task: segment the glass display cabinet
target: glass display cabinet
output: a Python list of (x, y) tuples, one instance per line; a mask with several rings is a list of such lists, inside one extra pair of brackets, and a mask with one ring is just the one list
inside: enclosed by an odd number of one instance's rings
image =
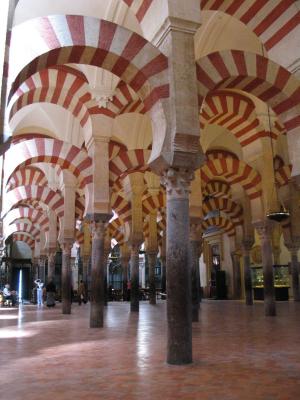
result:
[[(275, 299), (279, 301), (284, 301), (289, 299), (289, 294), (288, 290), (290, 286), (289, 270), (288, 265), (273, 265), (274, 274), (275, 294)], [(263, 286), (264, 282), (263, 275), (263, 270), (262, 266), (251, 266), (252, 280), (252, 284), (254, 296), (254, 300), (264, 300), (264, 293)]]

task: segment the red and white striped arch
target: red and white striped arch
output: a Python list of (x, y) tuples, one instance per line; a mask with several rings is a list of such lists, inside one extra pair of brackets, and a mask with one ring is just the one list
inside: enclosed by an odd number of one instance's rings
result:
[(278, 135), (285, 132), (284, 128), (277, 122), (271, 132), (266, 131), (264, 127), (259, 120), (257, 116), (254, 103), (247, 97), (239, 93), (224, 91), (217, 91), (206, 96), (200, 115), (200, 126), (203, 130), (208, 125), (218, 125), (230, 131), (236, 137), (242, 148), (250, 144), (260, 138), (269, 137), (276, 139)]
[(211, 180), (213, 181), (209, 181), (203, 189), (202, 194), (203, 194), (203, 198), (207, 196), (209, 197), (222, 198), (231, 198), (232, 194), (231, 193), (231, 188), (229, 184), (227, 182), (219, 180)]
[(243, 209), (240, 205), (233, 201), (229, 199), (223, 198), (211, 198), (203, 202), (202, 207), (204, 217), (205, 216), (210, 212), (215, 210), (219, 210), (225, 212), (229, 217), (232, 221), (235, 226), (237, 225), (241, 225), (243, 222)]
[(149, 168), (147, 163), (149, 159), (151, 152), (150, 150), (140, 149), (134, 149), (136, 150), (121, 151), (118, 156), (112, 159), (109, 164), (109, 168), (110, 172), (109, 175), (110, 181), (110, 185), (113, 186), (114, 182), (118, 180), (123, 178), (130, 173), (135, 172), (144, 172)]
[(265, 46), (266, 50), (270, 50), (295, 29), (299, 26), (300, 20), (300, 12), (294, 0), (249, 0), (245, 1), (235, 0), (228, 0), (224, 1), (214, 0), (200, 0), (200, 6), (203, 11), (208, 10), (221, 11), (234, 17), (249, 27), (260, 39)]
[(64, 213), (64, 199), (59, 193), (52, 190), (48, 187), (44, 187), (31, 185), (17, 187), (7, 193), (4, 200), (3, 213), (3, 217), (14, 207), (15, 207), (26, 202), (26, 200), (35, 200), (46, 205), (55, 212), (58, 218), (63, 217)]
[(111, 199), (111, 207), (122, 220), (122, 224), (131, 220), (131, 206), (129, 202), (121, 196), (115, 192), (112, 192)]
[(214, 227), (216, 227), (223, 231), (231, 237), (231, 236), (235, 236), (236, 233), (235, 228), (231, 220), (227, 219), (223, 217), (213, 217), (202, 221), (202, 228), (204, 232), (209, 228)]
[(39, 228), (31, 224), (26, 223), (22, 222), (23, 223), (17, 223), (9, 225), (6, 229), (5, 234), (5, 240), (10, 236), (15, 233), (27, 233), (31, 235), (36, 241), (39, 236), (40, 236), (40, 232)]
[(121, 229), (121, 228), (124, 224), (124, 221), (120, 218), (116, 218), (108, 224), (107, 232), (111, 239), (115, 239), (119, 244), (123, 244), (125, 240), (124, 234)]
[(143, 101), (146, 109), (149, 110), (158, 100), (169, 96), (168, 70), (168, 59), (152, 44), (137, 34), (111, 22), (90, 17), (75, 15), (52, 16), (42, 17), (27, 21), (18, 27), (18, 34), (22, 40), (22, 34), (26, 35), (26, 42), (33, 42), (37, 35), (40, 39), (39, 44), (30, 48), (31, 53), (27, 56), (27, 64), (15, 79), (10, 95), (10, 98), (29, 77), (40, 70), (56, 65), (74, 63), (92, 65), (106, 69), (119, 77), (133, 89)]
[(119, 115), (127, 113), (136, 113), (145, 114), (146, 110), (142, 100), (140, 100), (131, 88), (124, 82), (121, 80), (116, 88), (115, 93), (112, 100), (107, 103), (107, 107), (100, 107), (100, 108), (96, 105), (88, 108), (91, 115), (96, 114), (100, 114), (105, 115), (109, 117), (114, 118)]
[(257, 54), (245, 52), (237, 50), (225, 50), (223, 51), (211, 53), (197, 61), (197, 73), (199, 102), (200, 108), (204, 98), (210, 93), (216, 90), (225, 89), (238, 89), (249, 93), (257, 97), (268, 104), (278, 116), (284, 125), (287, 132), (292, 132), (300, 126), (300, 108), (299, 104), (300, 100), (300, 82), (287, 70), (269, 59)]
[(243, 187), (250, 199), (254, 199), (260, 197), (262, 193), (261, 184), (261, 178), (260, 174), (247, 164), (240, 160), (236, 159), (232, 157), (223, 157), (212, 160), (207, 161), (201, 169), (201, 178), (204, 186), (213, 180), (219, 177), (225, 178), (228, 183), (233, 184), (239, 184)]
[(31, 249), (33, 252), (35, 245), (35, 241), (33, 237), (29, 235), (21, 233), (14, 233), (13, 236), (13, 242), (20, 241), (26, 243)]
[[(41, 162), (50, 163), (55, 165), (59, 165), (62, 169), (66, 169), (78, 178), (81, 188), (92, 182), (92, 176), (91, 169), (92, 161), (85, 151), (71, 144), (55, 139), (37, 138), (18, 143), (7, 151), (6, 164), (6, 182), (8, 182), (11, 176), (16, 170), (28, 165)], [(18, 153), (18, 157), (14, 156)]]
[(292, 165), (290, 164), (288, 165), (284, 165), (275, 170), (275, 180), (279, 187), (284, 186), (288, 184), (291, 178), (292, 169)]
[(166, 206), (166, 202), (165, 193), (161, 192), (155, 196), (149, 195), (143, 199), (142, 203), (142, 207), (143, 213), (147, 215), (148, 214), (154, 211), (164, 209)]
[(41, 186), (46, 186), (48, 183), (47, 179), (43, 171), (36, 167), (32, 166), (28, 167), (24, 167), (17, 170), (12, 174), (8, 182), (6, 189), (8, 191), (20, 186), (30, 185), (31, 184)]
[(19, 207), (10, 211), (5, 218), (4, 222), (5, 226), (13, 223), (20, 222), (23, 220), (28, 220), (32, 222), (34, 224), (39, 226), (41, 230), (48, 231), (49, 229), (49, 219), (47, 215), (35, 209), (29, 207), (19, 206)]
[(70, 67), (66, 68), (51, 68), (40, 71), (29, 77), (18, 89), (13, 99), (13, 103), (10, 112), (9, 120), (13, 123), (12, 119), (20, 109), (34, 103), (49, 103), (59, 105), (72, 113), (79, 121), (83, 128), (87, 122), (89, 117), (88, 108), (92, 98), (87, 81), (73, 68)]

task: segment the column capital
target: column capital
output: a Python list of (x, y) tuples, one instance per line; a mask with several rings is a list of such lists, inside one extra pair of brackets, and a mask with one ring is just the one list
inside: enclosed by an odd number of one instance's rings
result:
[(74, 239), (63, 239), (60, 244), (60, 246), (64, 255), (71, 255), (71, 250), (73, 246), (74, 242)]
[(140, 242), (132, 242), (131, 241), (130, 246), (131, 253), (139, 253), (140, 248), (141, 244)]
[(261, 239), (271, 239), (272, 229), (273, 231), (274, 223), (271, 221), (266, 220), (264, 221), (260, 221), (253, 224), (257, 232)]
[(297, 255), (297, 254), (300, 249), (300, 237), (298, 236), (293, 236), (290, 241), (285, 241), (284, 243), (285, 245), (292, 255)]
[(177, 198), (188, 198), (190, 191), (190, 186), (191, 182), (194, 178), (194, 171), (190, 169), (180, 168), (176, 169), (174, 168), (170, 168), (163, 172), (162, 178), (162, 182), (166, 189), (168, 195)]
[(202, 242), (202, 220), (199, 218), (195, 218), (191, 217), (190, 220), (190, 241)]
[(106, 223), (102, 221), (92, 221), (90, 226), (91, 228), (92, 239), (97, 239), (104, 240), (105, 234)]
[(250, 251), (252, 248), (254, 243), (254, 239), (252, 238), (247, 238), (249, 239), (244, 239), (242, 242), (242, 249), (245, 251)]

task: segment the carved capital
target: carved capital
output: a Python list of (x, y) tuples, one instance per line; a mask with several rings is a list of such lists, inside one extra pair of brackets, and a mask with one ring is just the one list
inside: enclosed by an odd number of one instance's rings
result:
[(95, 222), (97, 221), (92, 221), (90, 226), (91, 228), (92, 239), (95, 239), (104, 240), (105, 234), (105, 229), (106, 225), (105, 222), (101, 221)]
[(188, 198), (190, 191), (190, 183), (194, 178), (194, 174), (193, 170), (189, 170), (181, 168), (178, 169), (170, 168), (165, 171), (162, 177), (162, 184), (165, 185), (168, 196), (175, 198)]
[(61, 243), (60, 244), (62, 251), (63, 255), (67, 255), (70, 256), (71, 254), (71, 250), (73, 246), (74, 241), (70, 239), (66, 240), (65, 240)]
[(254, 243), (254, 239), (248, 238), (250, 239), (244, 239), (242, 243), (242, 250), (245, 252), (250, 252), (252, 248)]
[(261, 240), (270, 240), (271, 238), (272, 231), (274, 226), (274, 223), (270, 221), (262, 221), (254, 224), (255, 229), (256, 227), (257, 232), (260, 237)]
[(131, 254), (132, 255), (140, 254), (139, 253), (140, 245), (142, 244), (134, 242), (130, 244)]
[(300, 237), (298, 236), (292, 236), (290, 241), (285, 241), (285, 245), (292, 255), (297, 255), (298, 252), (300, 248)]

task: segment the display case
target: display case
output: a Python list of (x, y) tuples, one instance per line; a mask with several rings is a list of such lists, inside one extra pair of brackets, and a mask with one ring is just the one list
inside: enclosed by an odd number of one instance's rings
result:
[[(273, 265), (274, 273), (275, 298), (275, 299), (279, 301), (289, 300), (289, 295), (288, 290), (290, 285), (289, 270), (288, 265)], [(264, 300), (264, 292), (263, 287), (264, 283), (263, 274), (263, 270), (262, 266), (252, 266), (252, 284), (254, 295), (254, 300)]]

